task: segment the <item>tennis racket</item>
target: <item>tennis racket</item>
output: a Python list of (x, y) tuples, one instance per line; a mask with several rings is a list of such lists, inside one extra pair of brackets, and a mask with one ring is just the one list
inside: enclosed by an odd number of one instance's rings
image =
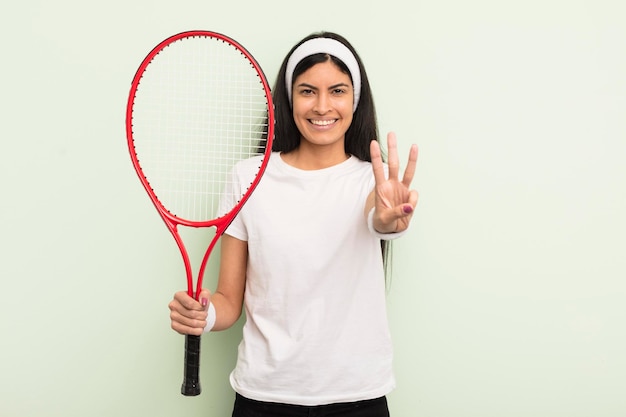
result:
[[(249, 52), (234, 40), (221, 34), (205, 31), (189, 31), (172, 36), (159, 43), (145, 58), (138, 69), (131, 85), (126, 112), (126, 133), (131, 160), (141, 182), (180, 249), (186, 274), (188, 295), (198, 298), (207, 262), (216, 243), (258, 184), (268, 162), (271, 151), (274, 128), (274, 114), (270, 88), (260, 66)], [(195, 282), (189, 255), (179, 231), (179, 226), (198, 228), (215, 228), (215, 234), (210, 242), (199, 267)], [(187, 396), (198, 395), (201, 391), (199, 376), (200, 354), (200, 336), (186, 335), (184, 377), (181, 392)], [(227, 200), (236, 202), (226, 209), (218, 203), (225, 189), (240, 189), (230, 185), (232, 168), (238, 161), (258, 156), (258, 171), (249, 186)]]

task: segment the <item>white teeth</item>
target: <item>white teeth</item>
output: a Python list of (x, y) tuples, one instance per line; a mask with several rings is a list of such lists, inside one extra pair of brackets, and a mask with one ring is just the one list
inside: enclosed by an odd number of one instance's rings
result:
[(311, 120), (311, 123), (317, 125), (322, 126), (326, 126), (331, 124), (335, 122), (336, 120), (334, 119), (332, 120)]

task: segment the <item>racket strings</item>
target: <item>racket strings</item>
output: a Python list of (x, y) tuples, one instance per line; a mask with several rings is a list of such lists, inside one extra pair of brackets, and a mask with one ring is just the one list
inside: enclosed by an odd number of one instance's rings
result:
[[(163, 206), (174, 215), (192, 221), (215, 219), (224, 215), (234, 207), (222, 208), (222, 212), (218, 212), (219, 202), (226, 190), (233, 190), (231, 170), (237, 162), (254, 156), (264, 149), (268, 131), (267, 115), (268, 101), (263, 82), (255, 68), (241, 52), (232, 45), (219, 39), (203, 36), (178, 40), (156, 55), (146, 69), (137, 90), (133, 107), (133, 140), (140, 166), (152, 189)], [(230, 199), (235, 205), (247, 190), (236, 190), (240, 195)]]

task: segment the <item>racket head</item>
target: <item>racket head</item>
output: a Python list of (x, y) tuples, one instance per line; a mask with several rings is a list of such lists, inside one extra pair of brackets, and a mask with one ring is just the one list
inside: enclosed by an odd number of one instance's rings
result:
[[(143, 60), (132, 82), (126, 111), (126, 128), (129, 150), (134, 167), (146, 191), (170, 229), (180, 225), (195, 227), (216, 226), (223, 232), (257, 185), (269, 159), (274, 133), (274, 108), (269, 84), (258, 62), (243, 46), (231, 38), (219, 33), (207, 31), (188, 31), (169, 37), (157, 45)], [(260, 154), (264, 156), (259, 161), (259, 171), (249, 187), (234, 199), (235, 206), (218, 208), (218, 200), (231, 179), (230, 172), (237, 162)]]

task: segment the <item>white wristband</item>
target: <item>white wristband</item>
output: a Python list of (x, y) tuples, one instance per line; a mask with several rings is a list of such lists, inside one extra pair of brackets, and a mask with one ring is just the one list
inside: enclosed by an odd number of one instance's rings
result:
[(209, 302), (208, 309), (207, 314), (208, 312), (207, 320), (206, 318), (207, 324), (204, 329), (204, 333), (210, 332), (213, 328), (215, 324), (216, 320), (216, 313), (215, 308), (211, 302)]
[(388, 233), (381, 233), (375, 230), (373, 223), (373, 219), (375, 208), (372, 208), (369, 213), (367, 218), (367, 222), (368, 228), (371, 234), (382, 240), (392, 240), (400, 237), (406, 233), (408, 229), (400, 232)]

